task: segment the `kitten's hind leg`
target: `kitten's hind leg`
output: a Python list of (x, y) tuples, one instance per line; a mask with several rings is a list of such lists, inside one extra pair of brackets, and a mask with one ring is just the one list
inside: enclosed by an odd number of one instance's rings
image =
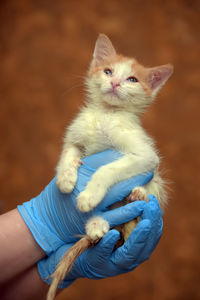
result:
[(56, 181), (57, 185), (61, 192), (65, 193), (69, 193), (73, 190), (77, 180), (77, 170), (81, 163), (82, 163), (80, 159), (81, 155), (79, 148), (73, 145), (69, 145), (71, 146), (65, 146), (63, 150), (61, 155), (60, 160), (57, 166), (57, 176)]
[(145, 188), (145, 187), (140, 186), (135, 188), (134, 188), (131, 193), (127, 198), (126, 200), (128, 203), (131, 202), (139, 200), (148, 201), (148, 197), (147, 192)]

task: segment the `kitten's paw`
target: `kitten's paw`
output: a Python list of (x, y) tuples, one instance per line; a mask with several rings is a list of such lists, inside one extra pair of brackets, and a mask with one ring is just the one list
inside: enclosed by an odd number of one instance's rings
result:
[(86, 234), (94, 241), (95, 241), (103, 237), (109, 230), (109, 223), (102, 218), (100, 217), (94, 217), (90, 219), (89, 220), (86, 225)]
[(80, 211), (84, 212), (88, 212), (92, 210), (95, 206), (94, 201), (95, 194), (90, 193), (85, 190), (86, 191), (81, 192), (77, 198), (77, 206)]
[(131, 193), (127, 198), (127, 202), (131, 202), (139, 200), (148, 201), (148, 196), (146, 191), (144, 187), (137, 187), (133, 189)]
[(77, 198), (77, 206), (80, 211), (85, 212), (89, 212), (99, 204), (103, 198), (105, 194), (103, 188), (99, 189), (95, 187), (91, 189), (88, 189), (90, 188), (83, 190), (85, 191), (81, 192)]
[(76, 168), (70, 167), (72, 168), (62, 170), (62, 171), (57, 174), (56, 183), (61, 192), (65, 193), (69, 193), (73, 190), (77, 180), (77, 172)]

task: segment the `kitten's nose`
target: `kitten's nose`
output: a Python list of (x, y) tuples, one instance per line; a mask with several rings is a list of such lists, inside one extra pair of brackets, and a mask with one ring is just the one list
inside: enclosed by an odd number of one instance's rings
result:
[(113, 89), (114, 89), (119, 86), (120, 86), (120, 83), (118, 82), (111, 82), (111, 85)]

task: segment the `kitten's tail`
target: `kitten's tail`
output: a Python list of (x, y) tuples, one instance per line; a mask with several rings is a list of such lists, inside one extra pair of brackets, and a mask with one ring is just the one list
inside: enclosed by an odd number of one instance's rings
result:
[(52, 282), (47, 295), (47, 300), (53, 300), (55, 297), (57, 288), (60, 282), (62, 282), (66, 276), (70, 271), (76, 259), (87, 249), (95, 243), (87, 236), (85, 236), (82, 238), (71, 247), (64, 255), (58, 265), (55, 271), (50, 277), (52, 278)]

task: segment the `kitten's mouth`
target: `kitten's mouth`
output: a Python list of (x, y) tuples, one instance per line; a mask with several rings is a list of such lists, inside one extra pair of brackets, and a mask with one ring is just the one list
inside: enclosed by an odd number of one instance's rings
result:
[(119, 95), (116, 89), (110, 89), (105, 93), (111, 96), (113, 96), (119, 98)]

